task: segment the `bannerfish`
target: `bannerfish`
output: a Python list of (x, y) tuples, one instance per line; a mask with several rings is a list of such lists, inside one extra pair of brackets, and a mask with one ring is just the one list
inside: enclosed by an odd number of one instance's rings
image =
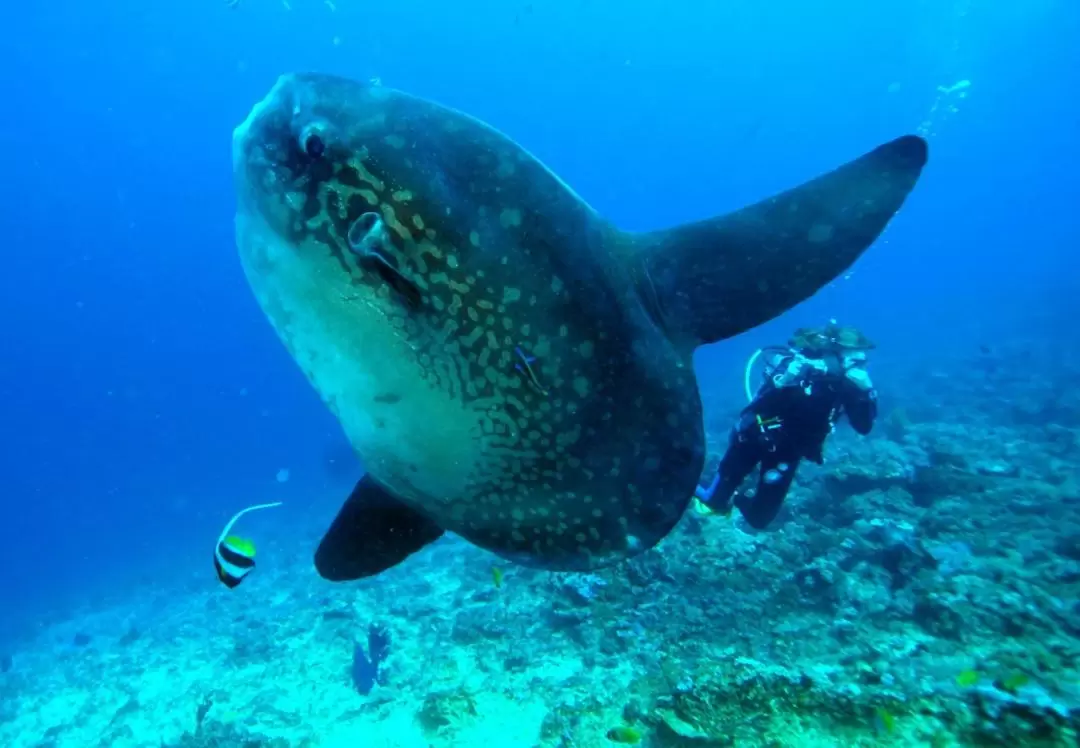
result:
[(215, 549), (214, 558), (215, 570), (220, 581), (231, 589), (236, 587), (255, 569), (255, 544), (249, 539), (231, 535), (231, 530), (240, 518), (250, 512), (280, 506), (281, 501), (250, 506), (240, 511), (231, 518), (220, 533)]
[[(691, 356), (697, 347), (731, 337), (780, 315), (840, 275), (873, 243), (911, 192), (928, 158), (927, 143), (917, 136), (902, 136), (810, 182), (729, 214), (662, 230), (632, 233), (611, 225), (524, 148), (490, 126), (464, 113), (390, 88), (322, 74), (284, 74), (233, 134), (233, 159), (237, 196), (236, 239), (242, 265), (255, 297), (293, 358), (337, 418), (366, 470), (314, 552), (316, 569), (326, 580), (343, 581), (379, 574), (449, 531), (514, 562), (551, 570), (589, 570), (609, 565), (650, 549), (674, 528), (693, 496), (704, 461), (703, 417)], [(636, 209), (646, 215), (679, 196), (658, 193)]]

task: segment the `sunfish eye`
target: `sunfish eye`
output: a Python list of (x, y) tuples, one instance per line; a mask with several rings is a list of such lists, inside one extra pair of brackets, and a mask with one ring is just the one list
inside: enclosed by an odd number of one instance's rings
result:
[(307, 156), (313, 159), (318, 159), (324, 154), (326, 146), (323, 138), (315, 127), (309, 125), (302, 133), (300, 140), (300, 144)]
[(325, 150), (325, 144), (323, 140), (318, 134), (312, 133), (305, 139), (304, 148), (307, 155), (312, 158), (318, 158), (322, 156)]

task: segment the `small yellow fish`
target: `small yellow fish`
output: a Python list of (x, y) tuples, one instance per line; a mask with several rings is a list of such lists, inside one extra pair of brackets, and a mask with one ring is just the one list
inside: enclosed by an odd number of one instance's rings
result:
[(956, 677), (956, 681), (961, 687), (968, 688), (974, 686), (981, 680), (982, 676), (978, 671), (968, 669), (960, 672)]
[(494, 566), (492, 568), (492, 575), (494, 586), (497, 588), (501, 588), (503, 582), (504, 576), (503, 570), (500, 567)]
[(699, 499), (695, 496), (692, 500), (692, 505), (697, 513), (704, 516), (714, 516), (728, 518), (732, 518), (732, 504), (726, 505), (723, 509), (719, 510), (715, 509)]
[(875, 714), (876, 718), (875, 722), (878, 730), (890, 734), (894, 732), (895, 728), (895, 717), (889, 712), (882, 707), (875, 707)]
[(1000, 689), (1010, 693), (1014, 693), (1030, 682), (1030, 677), (1021, 672), (1013, 672), (1000, 681)]
[(610, 729), (606, 734), (607, 739), (615, 743), (628, 744), (638, 744), (641, 740), (642, 735), (638, 730), (632, 727), (624, 726), (619, 726)]

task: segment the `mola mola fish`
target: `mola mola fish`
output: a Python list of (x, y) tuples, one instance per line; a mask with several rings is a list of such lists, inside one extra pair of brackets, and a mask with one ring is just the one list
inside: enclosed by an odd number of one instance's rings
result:
[(325, 578), (339, 582), (374, 575), (398, 563), (448, 531), (510, 560), (556, 571), (600, 568), (649, 549), (673, 530), (690, 501), (705, 461), (702, 408), (692, 363), (694, 348), (747, 331), (805, 300), (848, 268), (878, 237), (915, 185), (927, 159), (927, 144), (917, 136), (902, 136), (810, 182), (729, 214), (663, 230), (631, 234), (607, 222), (536, 158), (505, 135), (466, 114), (399, 91), (322, 74), (285, 74), (234, 133), (233, 155), (238, 204), (235, 233), (242, 264), (255, 296), (290, 353), (339, 422), (366, 470), (315, 551), (315, 568)]

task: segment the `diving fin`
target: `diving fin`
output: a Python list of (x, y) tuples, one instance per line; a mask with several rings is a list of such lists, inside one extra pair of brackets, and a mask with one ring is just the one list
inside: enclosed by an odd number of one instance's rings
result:
[(321, 541), (315, 554), (315, 566), (320, 576), (332, 582), (351, 581), (378, 574), (394, 566), (440, 537), (444, 531), (428, 518), (408, 507), (383, 488), (366, 474), (352, 491)]
[(665, 230), (634, 235), (643, 269), (643, 297), (654, 316), (676, 340), (695, 346), (729, 338), (772, 319), (805, 300), (846, 270), (878, 237), (914, 187), (928, 158), (928, 146), (922, 138), (911, 135), (896, 139), (835, 170), (795, 188), (729, 214)]

